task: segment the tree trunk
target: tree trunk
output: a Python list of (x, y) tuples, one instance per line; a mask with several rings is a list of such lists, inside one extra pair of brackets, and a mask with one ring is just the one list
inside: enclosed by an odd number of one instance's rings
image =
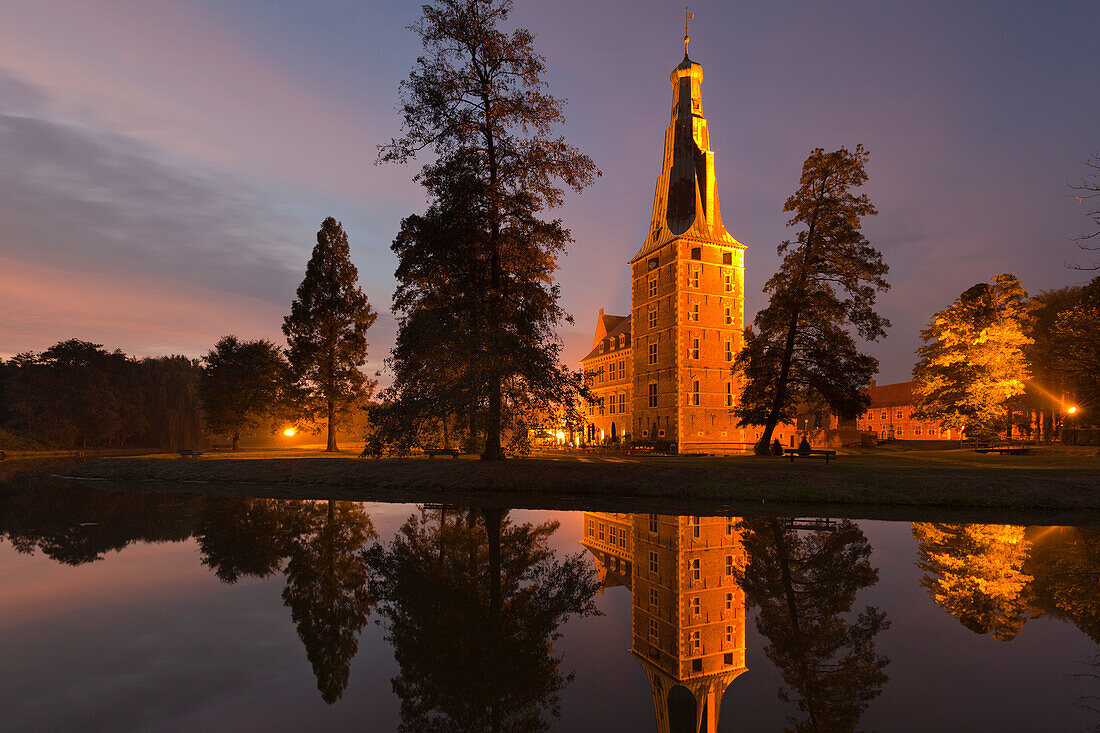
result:
[(231, 440), (231, 450), (236, 452), (239, 448), (240, 435), (239, 431), (233, 433)]
[(327, 400), (327, 443), (326, 452), (336, 452), (339, 450), (337, 446), (334, 418), (335, 407), (334, 402), (331, 398)]
[[(484, 134), (489, 175), (490, 271), (491, 278), (489, 300), (488, 328), (498, 337), (502, 331), (500, 320), (500, 304), (502, 297), (503, 277), (500, 247), (501, 230), (499, 192), (499, 176), (490, 100), (488, 94), (489, 80), (483, 78), (482, 102), (484, 106)], [(488, 398), (488, 412), (486, 422), (486, 443), (482, 460), (501, 460), (505, 457), (501, 447), (502, 407), (502, 387), (503, 377), (499, 365), (499, 357), (494, 351), (502, 346), (499, 338), (491, 338), (489, 359), (493, 361), (489, 373)]]

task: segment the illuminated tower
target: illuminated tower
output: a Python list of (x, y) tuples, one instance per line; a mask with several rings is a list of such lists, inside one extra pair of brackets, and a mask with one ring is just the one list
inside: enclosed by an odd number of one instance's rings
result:
[(631, 431), (636, 440), (677, 442), (680, 452), (722, 453), (737, 450), (733, 443), (746, 442), (744, 430), (736, 427), (730, 411), (740, 391), (731, 374), (732, 359), (742, 345), (744, 273), (744, 247), (727, 232), (722, 222), (708, 124), (701, 111), (702, 66), (690, 60), (686, 55), (670, 76), (673, 94), (670, 123), (665, 134), (663, 167), (656, 185), (651, 223), (646, 241), (631, 261), (633, 400)]
[(729, 684), (745, 670), (745, 598), (733, 571), (744, 566), (745, 554), (734, 517), (683, 517), (647, 514), (585, 513), (582, 543), (594, 556), (603, 588), (629, 584), (632, 595), (632, 653), (641, 664), (650, 682), (658, 733), (712, 733), (717, 730), (722, 697)]

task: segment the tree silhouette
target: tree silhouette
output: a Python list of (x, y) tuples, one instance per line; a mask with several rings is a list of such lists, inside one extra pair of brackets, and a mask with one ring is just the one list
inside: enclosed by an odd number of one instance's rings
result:
[(1028, 528), (1027, 534), (1032, 543), (1031, 551), (1024, 562), (1023, 569), (1033, 580), (1030, 588), (1029, 599), (1035, 613), (1047, 614), (1072, 622), (1096, 643), (1100, 645), (1100, 528), (1088, 527), (1066, 527)]
[(875, 635), (890, 626), (883, 611), (869, 605), (853, 619), (849, 618), (857, 592), (878, 582), (878, 572), (869, 562), (871, 548), (860, 527), (844, 519), (831, 531), (818, 531), (800, 534), (777, 519), (745, 519), (742, 538), (749, 560), (740, 575), (748, 603), (759, 608), (756, 627), (768, 641), (764, 654), (777, 666), (788, 689), (779, 691), (780, 700), (794, 702), (804, 718), (788, 717), (788, 731), (854, 731), (870, 702), (879, 695), (888, 678), (885, 669), (890, 659), (876, 652)]
[(799, 404), (823, 404), (842, 419), (855, 419), (869, 404), (864, 390), (877, 369), (877, 360), (858, 351), (851, 331), (872, 342), (883, 336), (890, 322), (873, 311), (877, 293), (889, 288), (884, 278), (888, 271), (880, 252), (872, 247), (860, 230), (861, 218), (877, 214), (867, 195), (851, 193), (867, 181), (865, 167), (868, 154), (860, 144), (853, 153), (844, 148), (828, 153), (817, 147), (803, 163), (799, 189), (785, 202), (784, 211), (794, 214), (787, 225), (803, 225), (794, 242), (784, 241), (777, 249), (783, 260), (779, 271), (765, 284), (770, 303), (755, 316), (754, 327), (745, 329), (745, 344), (734, 362), (734, 370), (744, 375), (744, 391), (734, 411), (741, 425), (764, 425), (755, 453), (766, 456), (776, 425), (794, 420)]
[(273, 420), (286, 381), (286, 365), (283, 355), (270, 340), (242, 341), (235, 336), (229, 335), (221, 338), (210, 352), (205, 355), (202, 374), (198, 382), (199, 394), (208, 429), (215, 434), (227, 435), (231, 438), (233, 451), (238, 448), (241, 434), (257, 430), (264, 420)]
[[(534, 35), (526, 29), (502, 30), (512, 11), (512, 0), (438, 0), (422, 6), (423, 15), (412, 29), (420, 36), (425, 52), (401, 87), (402, 136), (380, 147), (380, 160), (405, 163), (431, 147), (436, 156), (418, 175), (432, 202), (426, 215), (406, 218), (393, 247), (400, 259), (394, 309), (399, 318), (398, 346), (390, 363), (396, 377), (385, 401), (402, 407), (386, 425), (396, 429), (405, 416), (404, 432), (418, 431), (425, 418), (477, 410), (482, 413), (486, 459), (503, 459), (502, 431), (511, 426), (515, 435), (525, 436), (521, 417), (535, 407), (570, 406), (579, 381), (561, 362), (556, 327), (566, 316), (558, 303), (559, 289), (553, 280), (557, 257), (572, 238), (560, 220), (539, 218), (543, 211), (561, 205), (565, 185), (579, 192), (599, 174), (593, 162), (552, 132), (564, 121), (562, 101), (545, 92), (546, 60), (533, 49)], [(459, 352), (474, 363), (445, 360), (435, 374), (446, 385), (464, 384), (465, 389), (438, 390), (447, 403), (421, 400), (422, 371), (440, 362), (431, 357), (426, 367), (420, 360), (438, 350)], [(449, 319), (435, 288), (442, 287), (460, 313)]]
[(302, 282), (283, 325), (289, 348), (287, 354), (303, 414), (313, 418), (323, 415), (327, 425), (327, 451), (337, 451), (336, 426), (354, 404), (369, 396), (375, 384), (360, 370), (367, 357), (366, 332), (378, 317), (358, 284), (358, 272), (351, 260), (347, 236), (339, 222), (329, 216), (323, 222)]
[(288, 505), (287, 526), (290, 531), (285, 587), (282, 596), (288, 606), (314, 672), (323, 699), (330, 704), (340, 698), (348, 683), (350, 664), (358, 648), (358, 634), (369, 616), (372, 600), (366, 585), (368, 571), (357, 555), (365, 544), (377, 536), (370, 518), (361, 505), (355, 502), (329, 500), (321, 503), (298, 502)]
[(203, 564), (212, 569), (220, 580), (231, 584), (246, 576), (261, 578), (270, 576), (279, 570), (288, 551), (289, 536), (286, 526), (286, 516), (292, 512), (292, 503), (260, 498), (206, 497), (195, 528)]
[(936, 603), (953, 615), (969, 630), (1003, 641), (1012, 641), (1026, 621), (1028, 605), (1027, 587), (1033, 578), (1022, 571), (1032, 545), (1025, 537), (1025, 527), (1015, 525), (914, 523), (911, 530), (918, 543), (918, 567), (925, 572), (921, 582)]
[(371, 570), (370, 584), (401, 670), (392, 685), (402, 702), (402, 731), (537, 731), (548, 729), (544, 714), (558, 715), (559, 692), (573, 675), (561, 672), (562, 656), (554, 654), (554, 643), (560, 636), (558, 628), (569, 616), (595, 614), (593, 599), (599, 585), (581, 553), (558, 560), (547, 544), (559, 523), (512, 524), (500, 510), (444, 512), (422, 510), (408, 519), (388, 546), (375, 545), (364, 555)]

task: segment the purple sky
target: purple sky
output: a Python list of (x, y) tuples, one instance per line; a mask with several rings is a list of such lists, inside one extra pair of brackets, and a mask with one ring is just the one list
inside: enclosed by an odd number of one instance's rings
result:
[[(382, 316), (370, 333), (372, 370), (388, 354), (395, 327), (389, 309), (396, 263), (388, 247), (402, 217), (424, 208), (423, 194), (410, 180), (418, 167), (374, 166), (375, 145), (398, 133), (397, 89), (421, 48), (407, 27), (419, 10), (410, 2), (247, 0), (154, 0), (89, 3), (85, 0), (18, 0), (6, 5), (0, 33), (0, 356), (78, 336), (137, 354), (202, 354), (224, 333), (281, 339), (279, 329), (324, 216), (344, 221), (365, 291)], [(907, 380), (921, 326), (966, 287), (1002, 272), (1015, 272), (1032, 293), (1086, 280), (1064, 263), (1080, 259), (1071, 239), (1091, 224), (1065, 184), (1084, 173), (1083, 159), (1100, 149), (1100, 59), (1095, 40), (1100, 8), (1096, 0), (956, 2), (814, 1), (746, 4), (699, 2), (690, 55), (704, 67), (703, 110), (709, 120), (725, 224), (747, 248), (747, 317), (763, 306), (762, 285), (776, 267), (775, 245), (788, 236), (781, 204), (796, 186), (801, 162), (812, 148), (864, 144), (871, 153), (867, 191), (881, 212), (865, 229), (890, 264), (892, 289), (879, 303), (894, 325), (886, 340), (869, 348), (881, 361), (880, 381)], [(680, 5), (668, 3), (518, 0), (514, 21), (532, 29), (549, 63), (551, 92), (568, 99), (565, 136), (595, 159), (605, 175), (560, 212), (576, 239), (560, 270), (564, 305), (578, 321), (561, 332), (570, 362), (587, 353), (598, 307), (624, 315), (629, 305), (627, 264), (645, 236), (671, 100), (668, 73), (682, 58)]]

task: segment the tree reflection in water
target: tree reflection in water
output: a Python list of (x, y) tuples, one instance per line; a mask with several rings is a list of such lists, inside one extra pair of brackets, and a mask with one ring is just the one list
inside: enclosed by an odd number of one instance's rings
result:
[(918, 567), (925, 572), (921, 582), (929, 591), (934, 601), (958, 619), (966, 628), (1002, 641), (1012, 641), (1027, 620), (1028, 602), (1026, 590), (1033, 577), (1023, 571), (1031, 545), (1025, 536), (1025, 527), (1013, 525), (974, 524), (914, 523), (911, 530), (918, 543)]
[(559, 715), (559, 692), (573, 677), (561, 671), (562, 657), (553, 653), (560, 625), (570, 617), (597, 614), (593, 599), (599, 585), (580, 553), (559, 560), (547, 544), (558, 522), (513, 524), (500, 510), (430, 510), (409, 517), (388, 546), (375, 545), (363, 554), (371, 575), (369, 584), (401, 671), (391, 684), (401, 700), (402, 731), (540, 731), (549, 728), (543, 714)]
[(779, 670), (788, 689), (779, 691), (781, 700), (794, 702), (804, 718), (789, 717), (787, 731), (854, 731), (870, 702), (879, 695), (888, 678), (885, 669), (890, 660), (876, 651), (875, 636), (890, 625), (884, 612), (869, 605), (852, 620), (848, 618), (858, 592), (877, 583), (878, 574), (868, 561), (872, 550), (860, 527), (845, 519), (839, 522), (832, 531), (797, 532), (781, 519), (744, 519), (742, 538), (749, 560), (740, 577), (749, 604), (760, 608), (755, 625), (768, 642), (763, 651)]

